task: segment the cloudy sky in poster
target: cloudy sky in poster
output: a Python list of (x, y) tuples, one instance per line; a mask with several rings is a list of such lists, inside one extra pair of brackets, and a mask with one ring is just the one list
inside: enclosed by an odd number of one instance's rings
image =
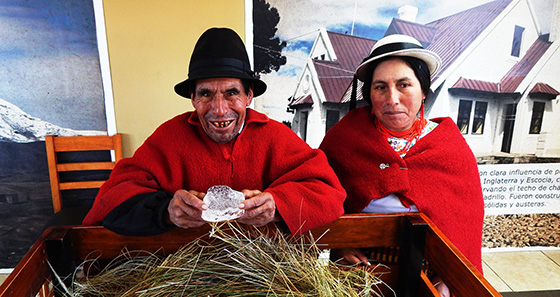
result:
[(30, 115), (63, 127), (82, 130), (106, 130), (106, 123), (94, 17), (92, 0), (67, 1), (63, 0), (5, 0), (0, 2), (0, 98), (16, 105)]

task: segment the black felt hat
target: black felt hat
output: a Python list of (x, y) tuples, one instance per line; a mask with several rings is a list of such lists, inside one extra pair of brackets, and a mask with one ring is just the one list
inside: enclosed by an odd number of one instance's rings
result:
[(227, 28), (210, 28), (201, 35), (194, 48), (189, 65), (189, 70), (187, 79), (175, 85), (175, 92), (183, 97), (190, 98), (191, 94), (189, 89), (195, 80), (211, 78), (237, 78), (249, 81), (254, 84), (253, 96), (256, 97), (264, 93), (267, 87), (265, 83), (261, 81), (258, 75), (251, 70), (247, 53), (242, 40), (236, 32)]

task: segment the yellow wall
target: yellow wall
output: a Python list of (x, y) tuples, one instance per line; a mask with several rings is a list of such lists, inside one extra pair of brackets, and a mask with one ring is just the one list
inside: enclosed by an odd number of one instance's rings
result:
[(176, 115), (193, 109), (190, 100), (176, 95), (173, 90), (174, 85), (187, 78), (188, 62), (195, 43), (202, 32), (211, 27), (230, 27), (244, 37), (245, 18), (244, 13), (244, 0), (134, 0), (104, 0), (103, 3), (116, 118), (117, 132), (122, 133), (125, 158), (129, 157), (160, 124)]

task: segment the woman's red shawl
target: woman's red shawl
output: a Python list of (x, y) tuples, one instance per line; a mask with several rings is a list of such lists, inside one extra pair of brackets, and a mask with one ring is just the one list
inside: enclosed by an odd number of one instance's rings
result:
[(484, 205), (477, 163), (473, 154), (454, 122), (449, 118), (439, 118), (431, 120), (439, 124), (435, 129), (416, 143), (402, 159), (372, 124), (371, 107), (367, 106), (353, 110), (349, 113), (327, 133), (320, 147), (326, 154), (331, 165), (337, 174), (348, 194), (344, 204), (346, 213), (357, 213), (363, 210), (371, 201), (395, 193), (400, 197), (404, 204), (411, 203), (415, 204), (421, 212), (425, 213), (462, 253), (481, 271), (481, 248)]

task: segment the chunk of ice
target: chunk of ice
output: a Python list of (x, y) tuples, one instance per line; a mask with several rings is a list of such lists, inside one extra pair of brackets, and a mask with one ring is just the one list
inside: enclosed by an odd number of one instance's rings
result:
[(238, 208), (238, 205), (245, 200), (244, 196), (242, 192), (236, 191), (225, 185), (217, 185), (209, 188), (203, 200), (206, 204), (208, 208), (202, 212), (201, 216), (205, 221), (216, 222), (235, 219), (240, 217), (244, 212), (244, 210)]

